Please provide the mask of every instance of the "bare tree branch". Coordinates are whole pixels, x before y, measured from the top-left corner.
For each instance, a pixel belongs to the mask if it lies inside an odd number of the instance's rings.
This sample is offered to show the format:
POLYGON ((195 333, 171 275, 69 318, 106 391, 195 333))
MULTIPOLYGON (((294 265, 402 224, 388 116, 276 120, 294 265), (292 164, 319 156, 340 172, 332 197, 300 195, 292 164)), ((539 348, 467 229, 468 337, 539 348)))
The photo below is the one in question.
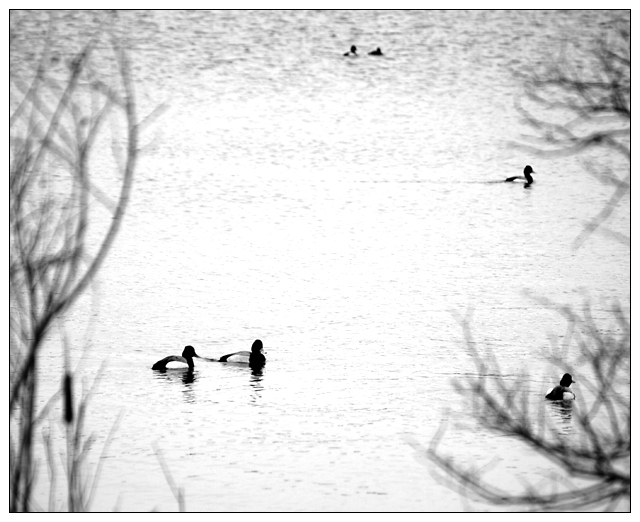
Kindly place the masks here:
MULTIPOLYGON (((605 328, 595 322, 588 301, 580 314, 564 304, 528 294, 530 298, 551 309, 564 318, 568 326, 562 345, 554 341, 547 359, 565 372, 570 372, 590 395, 589 400, 558 405, 541 401, 537 417, 529 409, 530 400, 503 377, 494 353, 482 353, 471 332, 471 312, 458 317, 467 349, 476 366, 476 374, 455 385, 460 394, 471 399, 473 417, 490 430, 522 442, 556 465, 563 473, 539 486, 523 484, 521 493, 507 492, 484 478, 482 469, 464 468, 442 454, 439 446, 444 427, 437 431, 428 450, 413 442, 412 446, 445 473, 438 478, 467 496, 493 504, 534 510, 569 511, 598 508, 613 509, 623 500, 630 500, 631 407, 629 398, 631 337, 629 317, 617 301, 611 307, 612 326, 605 328), (578 437, 570 442, 553 430, 546 419, 545 408, 556 408, 573 421, 578 437), (572 484, 566 476, 586 479, 587 484, 572 484), (568 358, 569 346, 578 347, 579 356, 568 358)), ((600 212, 589 221, 572 245, 577 249, 597 230, 603 231, 603 225, 630 190, 630 28, 628 20, 619 20, 609 34, 604 34, 591 54, 570 61, 567 53, 541 71, 520 76, 524 86, 524 98, 516 101, 516 109, 533 133, 513 145, 544 156, 583 154, 599 148, 619 154, 629 167, 619 176, 611 168, 585 162, 587 171, 603 183, 614 187, 614 191, 600 212)), ((629 238, 620 233, 609 233, 627 244, 629 238)))
MULTIPOLYGON (((43 49, 38 62, 31 71, 24 65, 10 70, 10 276, 10 388, 9 403, 10 425, 10 511, 27 511, 32 509, 31 489, 35 470, 33 456, 34 428, 48 408, 36 416, 37 370, 40 352, 50 329, 90 286, 113 244, 129 202, 138 152, 138 118, 128 56, 116 37, 110 34, 112 14, 107 13, 96 32, 70 62, 66 81, 49 71, 47 46, 43 49), (122 168, 113 172, 120 189, 116 195, 110 195, 101 190, 90 168, 91 158, 102 152, 96 146, 106 130, 122 129, 126 150, 122 168), (92 64, 95 48, 107 49, 110 44, 113 55, 99 58, 115 63, 116 77, 107 80, 96 73, 92 64), (94 219, 96 202, 111 212, 111 218, 101 231, 94 219)), ((73 373, 67 368, 62 393, 57 395, 67 402, 65 418, 68 425, 68 454, 69 510, 85 510, 93 492, 81 478, 81 467, 94 441, 93 435, 85 435, 83 424, 89 396, 82 399, 76 409, 72 400, 73 373)))

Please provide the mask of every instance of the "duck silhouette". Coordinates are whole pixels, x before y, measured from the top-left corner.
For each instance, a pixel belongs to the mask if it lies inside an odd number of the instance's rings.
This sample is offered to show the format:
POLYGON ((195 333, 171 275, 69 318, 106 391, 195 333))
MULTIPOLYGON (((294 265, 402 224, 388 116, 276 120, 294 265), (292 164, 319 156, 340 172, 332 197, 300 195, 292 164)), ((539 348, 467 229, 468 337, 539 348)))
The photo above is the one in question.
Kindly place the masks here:
POLYGON ((523 179, 525 180, 524 188, 529 188, 534 182, 533 178, 532 178, 531 174, 535 172, 530 165, 524 166, 523 176, 515 176, 506 178, 504 182, 512 182, 523 179))
POLYGON ((367 54, 374 56, 383 56, 383 54, 380 48, 380 46, 373 51, 372 51, 367 54))
POLYGON ((194 368, 193 357, 201 358, 196 353, 194 347, 189 345, 184 348, 181 356, 172 355, 165 358, 161 360, 156 362, 152 367, 153 370, 166 370, 168 364, 173 362, 180 363, 179 366, 190 369, 194 368))
POLYGON ((343 54, 343 56, 349 56, 354 55, 352 56, 357 56, 357 49, 355 45, 352 45, 349 51, 343 54))
POLYGON ((223 356, 218 359, 218 362, 225 362, 247 364, 253 368, 263 366, 266 362, 266 358, 263 352, 263 344, 261 340, 255 340, 252 345, 251 351, 241 351, 228 354, 223 356))
POLYGON ((575 395, 572 390, 569 389, 570 385, 575 382, 572 378, 571 374, 565 373, 561 379, 559 385, 554 387, 549 390, 545 396, 546 399, 555 401, 560 400, 575 400, 575 395))

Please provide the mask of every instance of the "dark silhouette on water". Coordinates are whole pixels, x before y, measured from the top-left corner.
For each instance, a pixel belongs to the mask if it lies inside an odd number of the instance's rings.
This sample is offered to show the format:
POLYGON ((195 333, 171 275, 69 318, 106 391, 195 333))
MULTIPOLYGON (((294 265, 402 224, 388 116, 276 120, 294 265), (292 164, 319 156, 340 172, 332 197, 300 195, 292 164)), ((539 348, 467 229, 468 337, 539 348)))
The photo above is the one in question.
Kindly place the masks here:
POLYGON ((265 365, 266 361, 266 357, 262 352, 263 348, 263 344, 261 340, 255 340, 251 348, 251 352, 247 351, 240 351, 225 355, 219 358, 219 362, 223 362, 248 363, 252 369, 259 368, 265 365))
POLYGON ((352 45, 350 49, 351 50, 347 52, 342 56, 351 56, 349 55, 357 56, 357 49, 355 45, 352 45))
POLYGON ((544 398, 555 401, 562 400, 575 400, 575 395, 572 390, 569 389, 570 385, 575 382, 570 374, 565 373, 560 381, 559 385, 549 390, 544 398))
POLYGON ((383 54, 379 46, 376 50, 370 52, 367 54, 374 56, 383 56, 383 54))
POLYGON ((174 356, 176 355, 169 356, 155 363, 152 367, 153 370, 166 370, 167 363, 174 362, 178 362, 186 364, 189 369, 195 368, 194 367, 193 357, 201 358, 196 353, 194 347, 189 345, 184 348, 181 356, 174 356))
POLYGON ((529 188, 534 181, 530 173, 535 173, 531 166, 527 165, 524 169, 524 176, 516 176, 510 177, 505 179, 505 182, 511 182, 522 179, 526 180, 524 188, 529 188))

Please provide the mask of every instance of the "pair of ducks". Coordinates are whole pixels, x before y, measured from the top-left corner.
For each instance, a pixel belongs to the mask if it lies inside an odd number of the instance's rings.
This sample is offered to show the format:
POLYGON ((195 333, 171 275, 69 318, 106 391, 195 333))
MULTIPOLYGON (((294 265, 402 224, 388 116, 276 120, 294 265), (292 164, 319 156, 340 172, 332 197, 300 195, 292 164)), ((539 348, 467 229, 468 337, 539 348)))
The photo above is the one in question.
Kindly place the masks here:
POLYGON ((252 367, 262 367, 266 362, 266 358, 263 352, 263 344, 261 340, 255 340, 250 351, 240 351, 225 355, 217 359, 204 358, 196 354, 194 347, 190 345, 186 346, 183 351, 181 356, 172 355, 156 362, 152 367, 153 370, 166 370, 168 364, 174 362, 186 364, 189 369, 194 368, 194 357, 216 362, 232 362, 236 363, 247 364, 252 367))
MULTIPOLYGON (((358 56, 357 53, 357 47, 353 44, 350 49, 351 50, 347 52, 342 56, 358 56)), ((383 54, 380 48, 380 46, 373 51, 369 52, 368 54, 372 56, 383 56, 383 54)))

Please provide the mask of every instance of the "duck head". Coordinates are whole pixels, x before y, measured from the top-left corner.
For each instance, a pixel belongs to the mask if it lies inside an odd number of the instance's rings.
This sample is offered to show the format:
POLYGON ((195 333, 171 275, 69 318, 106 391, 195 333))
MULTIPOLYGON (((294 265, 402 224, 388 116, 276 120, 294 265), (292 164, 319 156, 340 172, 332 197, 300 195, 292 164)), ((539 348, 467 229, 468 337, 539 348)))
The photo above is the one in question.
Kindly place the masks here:
POLYGON ((261 340, 255 340, 253 344, 252 343, 251 352, 254 353, 261 353, 263 349, 263 344, 261 340))
POLYGON ((184 349, 181 356, 187 359, 195 357, 199 358, 201 357, 196 354, 194 347, 190 345, 189 345, 184 348, 184 349))
POLYGON ((572 383, 576 383, 573 380, 571 375, 567 373, 565 373, 560 381, 560 385, 564 387, 569 387, 572 383))
POLYGON ((526 180, 525 188, 528 188, 533 182, 534 181, 531 175, 531 173, 535 173, 532 168, 531 166, 527 165, 524 169, 524 176, 526 180))

